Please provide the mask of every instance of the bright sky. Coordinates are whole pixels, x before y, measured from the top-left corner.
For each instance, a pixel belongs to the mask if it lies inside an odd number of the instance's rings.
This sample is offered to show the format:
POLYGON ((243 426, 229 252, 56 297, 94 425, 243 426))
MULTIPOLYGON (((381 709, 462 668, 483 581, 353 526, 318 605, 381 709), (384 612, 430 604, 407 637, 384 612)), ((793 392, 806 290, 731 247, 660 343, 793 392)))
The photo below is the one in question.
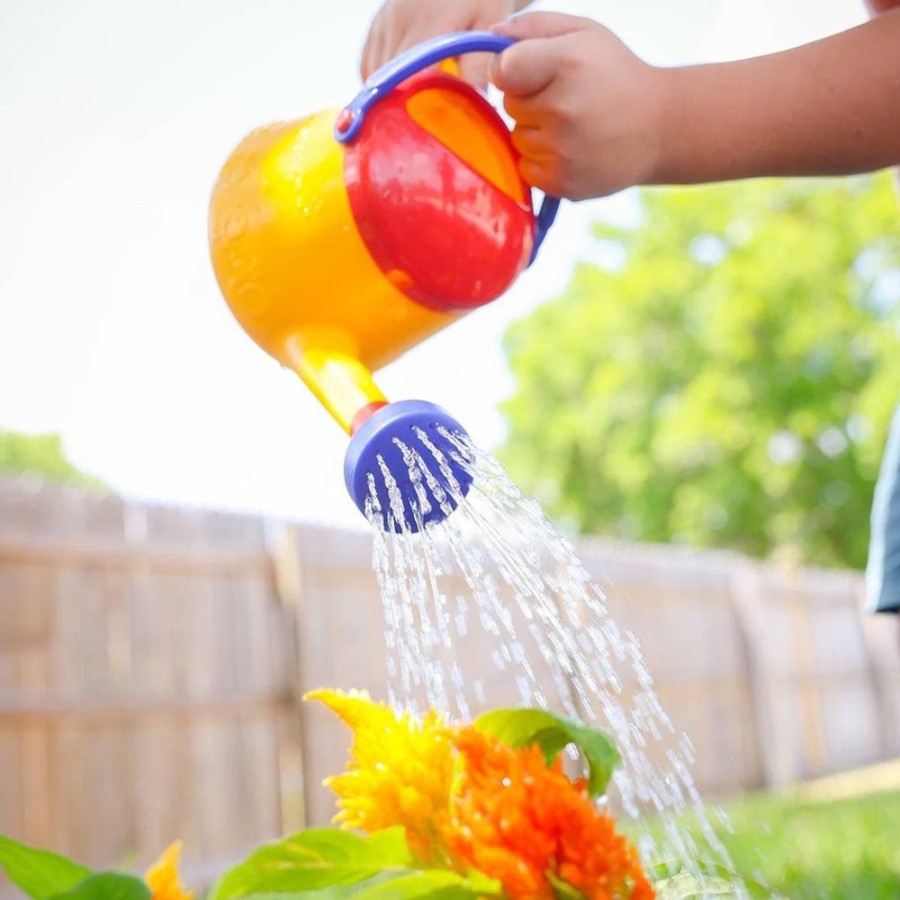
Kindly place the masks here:
MULTIPOLYGON (((295 117, 348 101, 358 89, 357 60, 368 22, 379 4, 370 0, 158 0, 149 4, 114 0, 2 0, 0 18, 0 426, 27 431, 60 431, 71 459, 131 497, 269 513, 360 528, 363 523, 343 487, 342 465, 347 439, 293 374, 282 371, 234 323, 218 292, 208 259, 206 225, 208 194, 222 162, 246 131, 274 119, 295 117)), ((574 262, 591 254, 587 226, 592 217, 626 215, 629 205, 622 197, 566 207, 538 262, 504 298, 439 335, 377 376, 391 399, 419 396, 450 409, 482 446, 494 446, 503 434, 496 406, 511 389, 499 342, 506 325, 563 288, 574 262)), ((648 61, 663 64, 710 61, 768 52, 814 39, 863 21, 862 0, 643 0, 559 0, 540 7, 590 16, 609 26, 648 61)))

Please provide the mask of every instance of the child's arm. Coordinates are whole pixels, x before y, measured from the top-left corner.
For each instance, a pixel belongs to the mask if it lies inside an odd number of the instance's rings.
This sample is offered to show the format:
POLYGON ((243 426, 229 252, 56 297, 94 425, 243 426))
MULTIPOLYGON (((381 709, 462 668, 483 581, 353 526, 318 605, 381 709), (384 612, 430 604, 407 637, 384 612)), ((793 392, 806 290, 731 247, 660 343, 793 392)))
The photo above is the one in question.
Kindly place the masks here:
POLYGON ((634 184, 693 183, 766 175, 815 175, 868 171, 900 162, 900 9, 854 29, 789 51, 744 61, 670 69, 655 68, 641 61, 609 31, 589 20, 551 14, 525 15, 499 25, 496 30, 522 39, 494 62, 492 78, 505 95, 505 107, 518 123, 513 137, 522 157, 522 174, 536 186, 575 199, 604 195, 634 184))
POLYGON ((894 10, 869 23, 831 37, 789 51, 740 62, 687 68, 669 72, 665 147, 652 178, 654 182, 697 182, 760 175, 826 175, 870 171, 900 162, 900 11, 894 10))

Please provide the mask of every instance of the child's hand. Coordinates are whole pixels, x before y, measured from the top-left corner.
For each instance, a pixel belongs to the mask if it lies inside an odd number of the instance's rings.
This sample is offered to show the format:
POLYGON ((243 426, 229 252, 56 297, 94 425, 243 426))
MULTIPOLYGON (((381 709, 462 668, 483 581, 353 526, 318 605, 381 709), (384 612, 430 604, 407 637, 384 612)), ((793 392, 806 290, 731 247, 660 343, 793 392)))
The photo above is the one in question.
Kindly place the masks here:
POLYGON ((552 13, 533 13, 511 19, 492 29, 520 40, 494 60, 490 79, 505 95, 504 107, 516 122, 512 141, 521 155, 520 170, 525 180, 547 193, 576 200, 607 195, 627 187, 651 181, 660 149, 664 106, 664 72, 641 61, 609 31, 591 20, 552 13))
MULTIPOLYGON (((425 40, 450 32, 470 30, 486 30, 524 6, 527 0, 385 0, 372 25, 362 54, 361 73, 364 78, 403 51, 425 40)), ((486 87, 491 56, 482 54, 467 54, 460 59, 461 76, 478 88, 486 87)))

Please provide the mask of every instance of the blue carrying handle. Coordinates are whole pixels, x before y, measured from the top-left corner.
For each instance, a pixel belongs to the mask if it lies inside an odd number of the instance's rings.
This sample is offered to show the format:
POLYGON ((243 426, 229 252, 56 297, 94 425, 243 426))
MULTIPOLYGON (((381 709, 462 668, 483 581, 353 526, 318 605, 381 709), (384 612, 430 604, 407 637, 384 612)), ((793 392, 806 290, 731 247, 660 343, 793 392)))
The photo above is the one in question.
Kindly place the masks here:
MULTIPOLYGON (((513 38, 482 31, 470 31, 446 34, 419 44, 401 54, 370 75, 360 92, 338 115, 334 132, 336 140, 341 143, 350 142, 356 137, 370 108, 380 99, 409 77, 448 58, 472 52, 487 52, 500 53, 516 42, 513 38)), ((539 249, 556 217, 560 203, 560 198, 545 195, 535 219, 534 245, 529 265, 533 263, 539 249)))

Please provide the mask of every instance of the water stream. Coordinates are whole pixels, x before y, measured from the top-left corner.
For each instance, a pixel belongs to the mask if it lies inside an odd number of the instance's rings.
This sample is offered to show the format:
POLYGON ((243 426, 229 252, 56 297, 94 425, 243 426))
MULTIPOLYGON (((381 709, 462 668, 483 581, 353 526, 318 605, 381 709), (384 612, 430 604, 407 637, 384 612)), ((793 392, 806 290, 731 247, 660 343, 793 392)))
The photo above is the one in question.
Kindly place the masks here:
MULTIPOLYGON (((407 445, 398 443, 416 492, 415 523, 405 522, 401 491, 386 465, 370 477, 368 513, 374 533, 373 562, 383 596, 388 654, 389 698, 393 704, 421 711, 430 706, 462 719, 489 707, 533 704, 600 726, 613 734, 624 762, 615 775, 608 800, 617 813, 639 821, 650 815, 664 824, 662 840, 645 831, 638 842, 645 863, 691 873, 700 880, 709 868, 734 870, 692 779, 693 746, 662 709, 635 635, 619 626, 609 612, 604 592, 594 583, 569 542, 558 532, 535 501, 525 498, 496 460, 460 436, 441 432, 452 443, 454 462, 475 478, 465 497, 446 458, 425 433, 418 430, 407 445), (682 814, 692 812, 703 836, 698 842, 679 826, 682 814), (442 505, 448 517, 436 526, 419 527, 434 503, 442 505), (383 479, 391 510, 381 509, 376 489, 383 479), (384 515, 396 531, 382 527, 384 515)), ((735 896, 746 896, 741 885, 735 884, 735 896)))

